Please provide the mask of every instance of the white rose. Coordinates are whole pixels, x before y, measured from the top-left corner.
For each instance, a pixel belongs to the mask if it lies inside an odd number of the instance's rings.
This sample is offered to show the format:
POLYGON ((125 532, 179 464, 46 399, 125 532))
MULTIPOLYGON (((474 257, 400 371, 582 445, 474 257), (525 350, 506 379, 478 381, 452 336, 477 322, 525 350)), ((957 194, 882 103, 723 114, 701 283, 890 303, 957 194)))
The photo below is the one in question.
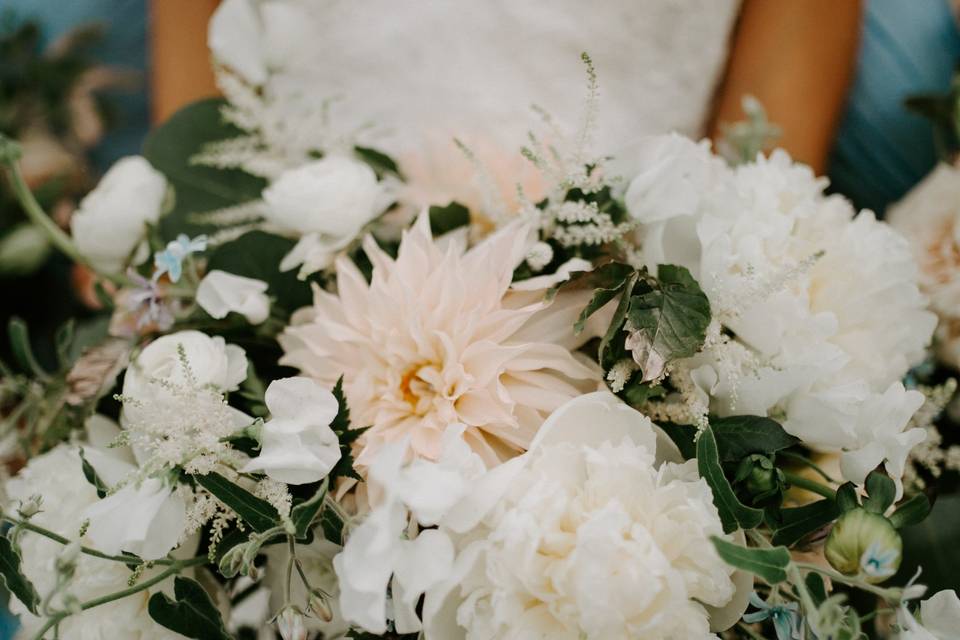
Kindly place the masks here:
POLYGON ((266 219, 282 230, 301 237, 300 242, 281 263, 281 270, 288 270, 302 264, 311 272, 329 266, 336 252, 346 246, 382 208, 383 190, 373 170, 366 164, 346 156, 330 156, 285 172, 262 193, 267 207, 266 219))
POLYGON ((132 402, 125 402, 122 417, 125 425, 150 419, 149 412, 140 406, 142 402, 154 400, 176 406, 172 399, 175 393, 170 387, 202 387, 211 385, 222 392, 234 391, 246 377, 247 367, 245 352, 238 346, 226 343, 220 335, 212 337, 198 331, 188 330, 160 337, 145 347, 126 372, 122 393, 125 398, 130 398, 132 402))
POLYGON ((267 283, 260 280, 243 277, 219 270, 213 270, 206 274, 199 284, 196 294, 196 303, 212 317, 218 319, 224 318, 230 311, 244 315, 251 324, 259 324, 265 321, 269 315, 270 300, 265 293, 268 287, 267 283))
POLYGON ((157 478, 149 478, 137 485, 130 484, 87 508, 83 514, 90 522, 87 534, 97 549, 110 554, 118 554, 122 551, 133 553, 146 561, 165 557, 178 543, 184 531, 186 520, 186 505, 183 499, 157 478))
POLYGON ((338 414, 339 406, 333 394, 311 379, 303 377, 291 377, 271 382, 265 393, 265 402, 272 418, 262 426, 260 454, 245 466, 243 472, 262 472, 272 479, 289 484, 304 484, 317 481, 326 476, 341 457, 338 438, 329 425, 338 414))
POLYGON ((79 250, 96 268, 111 272, 119 272, 144 238, 147 223, 155 223, 160 217, 167 190, 166 178, 152 167, 147 160, 139 156, 130 156, 120 160, 112 166, 99 183, 81 202, 71 219, 71 227, 73 238, 79 250))

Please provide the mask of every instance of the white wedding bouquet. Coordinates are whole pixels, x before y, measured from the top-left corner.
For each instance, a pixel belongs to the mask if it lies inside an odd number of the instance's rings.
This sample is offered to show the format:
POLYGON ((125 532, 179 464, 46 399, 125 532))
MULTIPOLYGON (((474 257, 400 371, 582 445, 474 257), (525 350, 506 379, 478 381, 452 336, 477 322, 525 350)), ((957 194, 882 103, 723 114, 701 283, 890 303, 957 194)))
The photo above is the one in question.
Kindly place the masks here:
POLYGON ((901 638, 949 638, 960 621, 960 600, 947 590, 915 606, 925 587, 887 585, 902 563, 900 528, 922 521, 931 504, 902 480, 912 448, 924 439, 933 401, 901 381, 923 357, 935 327, 907 241, 892 228, 824 191, 825 182, 780 150, 731 165, 702 143, 671 135, 646 139, 609 158, 588 151, 595 118, 596 78, 588 58, 589 91, 583 124, 571 143, 532 135, 522 154, 544 175, 545 195, 533 202, 521 189, 511 205, 476 160, 481 205, 411 203, 402 166, 330 125, 326 107, 304 101, 268 54, 269 26, 296 22, 289 5, 227 2, 215 17, 211 40, 225 99, 189 105, 149 136, 143 156, 121 160, 82 202, 66 235, 40 209, 19 175, 16 143, 0 140, 0 157, 27 213, 62 251, 92 272, 109 321, 79 324, 58 334, 59 369, 43 368, 32 354, 25 324, 9 327, 18 362, 1 370, 4 456, 22 469, 4 483, 0 569, 24 638, 145 639, 318 638, 532 639, 859 638, 868 624, 901 638), (855 590, 875 599, 866 609, 855 590))

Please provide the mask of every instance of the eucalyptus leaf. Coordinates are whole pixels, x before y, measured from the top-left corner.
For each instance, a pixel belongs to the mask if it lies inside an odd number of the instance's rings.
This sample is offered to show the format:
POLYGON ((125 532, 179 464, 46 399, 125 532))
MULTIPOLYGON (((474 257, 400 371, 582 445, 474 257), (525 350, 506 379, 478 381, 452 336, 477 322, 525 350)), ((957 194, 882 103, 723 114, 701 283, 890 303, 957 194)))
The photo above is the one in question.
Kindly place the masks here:
POLYGON ((631 296, 627 327, 638 334, 643 343, 644 362, 641 366, 644 380, 653 380, 661 375, 666 364, 678 359, 693 356, 703 343, 711 317, 709 301, 696 281, 685 267, 670 265, 660 265, 658 269, 658 287, 648 292, 631 296))
POLYGON ((718 510, 725 532, 729 533, 739 528, 750 529, 759 525, 763 518, 763 510, 746 506, 739 501, 724 473, 720 463, 716 440, 712 428, 709 426, 701 432, 696 448, 699 474, 707 481, 712 490, 714 502, 718 510))
POLYGON ((21 558, 18 550, 6 536, 0 536, 0 578, 7 590, 23 603, 32 614, 37 615, 41 598, 32 583, 21 571, 21 558))
POLYGON ((195 481, 232 509, 257 532, 263 532, 279 524, 279 515, 275 508, 267 502, 213 471, 204 475, 193 475, 195 481))
POLYGON ((720 557, 728 564, 739 569, 752 573, 772 585, 785 581, 787 577, 786 569, 790 565, 791 557, 786 547, 778 546, 771 548, 750 548, 726 541, 714 535, 711 539, 720 557))
POLYGON ((155 593, 149 600, 148 611, 152 619, 162 626, 186 637, 197 640, 232 640, 232 636, 227 632, 219 611, 201 585, 195 581, 178 575, 174 581, 174 600, 162 592, 155 593))

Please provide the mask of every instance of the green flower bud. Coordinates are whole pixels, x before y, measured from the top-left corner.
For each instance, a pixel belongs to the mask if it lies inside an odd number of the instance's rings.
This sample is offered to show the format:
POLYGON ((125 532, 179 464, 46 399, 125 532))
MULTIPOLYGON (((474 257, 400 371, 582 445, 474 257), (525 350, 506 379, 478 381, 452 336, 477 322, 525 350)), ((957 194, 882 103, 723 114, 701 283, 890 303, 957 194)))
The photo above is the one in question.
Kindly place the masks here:
POLYGON ((226 578, 231 578, 240 573, 245 564, 244 553, 245 552, 244 545, 236 545, 227 551, 222 557, 219 563, 219 572, 226 578))
POLYGON ((734 481, 742 498, 752 504, 757 504, 769 498, 776 496, 782 491, 785 480, 781 471, 777 468, 769 457, 761 454, 752 454, 742 459, 738 467, 734 481))
POLYGON ((897 531, 890 521, 881 515, 870 512, 862 508, 855 508, 843 514, 835 524, 826 542, 825 555, 831 566, 845 575, 857 575, 871 583, 882 582, 896 573, 902 559, 902 541, 897 531))
POLYGON ((18 510, 20 516, 25 519, 29 519, 41 510, 42 502, 42 495, 33 495, 25 501, 20 503, 18 510))
POLYGON ((330 622, 333 618, 333 612, 329 603, 327 594, 318 589, 313 589, 310 594, 308 600, 309 607, 311 611, 316 617, 325 622, 330 622))

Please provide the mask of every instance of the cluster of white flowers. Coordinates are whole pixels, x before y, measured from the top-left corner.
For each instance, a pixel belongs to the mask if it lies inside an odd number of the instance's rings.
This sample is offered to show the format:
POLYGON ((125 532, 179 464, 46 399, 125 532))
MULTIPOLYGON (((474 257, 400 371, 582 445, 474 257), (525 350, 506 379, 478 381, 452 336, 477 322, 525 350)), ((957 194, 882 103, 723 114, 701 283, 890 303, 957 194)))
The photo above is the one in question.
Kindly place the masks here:
POLYGON ((905 390, 900 381, 910 366, 922 360, 936 322, 918 288, 918 275, 905 239, 866 211, 857 215, 843 198, 824 196, 825 181, 780 151, 733 169, 711 154, 706 143, 697 144, 676 135, 650 139, 619 158, 615 168, 628 178, 624 195, 630 215, 642 225, 638 233, 647 265, 666 263, 688 267, 710 299, 713 314, 736 339, 705 350, 688 365, 694 378, 715 412, 772 415, 782 418, 785 429, 815 449, 843 452, 842 467, 846 478, 861 483, 867 473, 884 460, 892 477, 900 478, 908 450, 924 436, 920 430, 904 430, 912 414, 924 402, 920 393, 905 390), (733 385, 727 372, 739 370, 733 385))

